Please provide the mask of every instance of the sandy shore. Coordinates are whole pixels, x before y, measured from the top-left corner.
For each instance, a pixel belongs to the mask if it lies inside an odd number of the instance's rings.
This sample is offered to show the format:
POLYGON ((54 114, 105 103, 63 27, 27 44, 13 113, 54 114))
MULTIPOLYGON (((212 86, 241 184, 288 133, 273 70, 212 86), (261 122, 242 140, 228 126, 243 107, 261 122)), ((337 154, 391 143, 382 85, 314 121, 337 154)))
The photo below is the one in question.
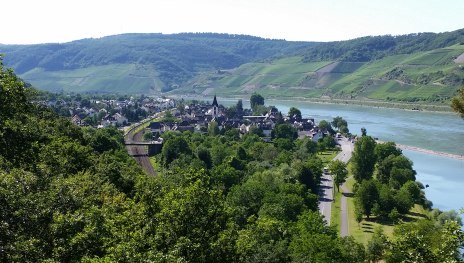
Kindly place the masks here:
POLYGON ((397 147, 403 150, 408 150, 420 152, 433 155, 441 156, 449 158, 451 158, 459 160, 464 160, 464 155, 451 154, 449 153, 442 152, 430 150, 417 147, 399 144, 396 144, 397 147))

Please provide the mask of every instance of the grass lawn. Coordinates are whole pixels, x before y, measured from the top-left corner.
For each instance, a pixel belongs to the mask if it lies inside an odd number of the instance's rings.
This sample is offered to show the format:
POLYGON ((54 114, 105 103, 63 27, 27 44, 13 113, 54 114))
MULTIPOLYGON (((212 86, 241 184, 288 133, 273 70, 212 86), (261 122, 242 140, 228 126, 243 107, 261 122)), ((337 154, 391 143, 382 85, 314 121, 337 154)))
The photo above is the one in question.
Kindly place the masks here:
POLYGON ((318 151, 317 155, 323 162, 324 166, 328 165, 328 163, 340 152, 337 150, 325 150, 327 151, 319 152, 318 151))
POLYGON ((341 201, 340 201, 342 196, 341 192, 337 192, 335 188, 335 193, 334 198, 335 196, 335 202, 332 202, 331 213, 331 220, 330 225, 336 228, 338 232, 339 233, 340 233, 341 221, 341 201))
MULTIPOLYGON (((348 207, 348 222, 349 234, 355 238, 355 240, 366 245, 370 239, 371 239, 375 229, 378 227, 382 227, 386 236, 392 238, 395 225, 388 221, 381 220, 372 215, 368 220, 365 216, 361 222, 362 223, 357 224, 355 217, 354 201, 354 197, 349 197, 347 201, 348 207)), ((401 219, 404 222, 412 222, 427 217, 429 212, 421 206, 416 204, 411 210, 408 214, 401 219)), ((351 177, 347 180, 346 187, 351 191, 355 182, 355 178, 351 177)), ((334 218, 334 209, 331 216, 334 218)), ((338 215, 340 212, 338 210, 338 215)))

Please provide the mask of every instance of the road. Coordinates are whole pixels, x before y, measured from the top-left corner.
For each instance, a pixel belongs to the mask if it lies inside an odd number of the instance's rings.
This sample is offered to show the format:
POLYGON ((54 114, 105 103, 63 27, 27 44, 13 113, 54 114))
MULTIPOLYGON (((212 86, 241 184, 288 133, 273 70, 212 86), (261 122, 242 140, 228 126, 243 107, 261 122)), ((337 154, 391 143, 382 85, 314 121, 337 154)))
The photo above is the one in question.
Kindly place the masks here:
MULTIPOLYGON (((341 187, 342 191, 341 204, 340 202, 341 208, 341 222, 340 234, 342 237, 347 236, 349 235, 348 228, 348 216, 347 197, 351 194, 347 189, 344 183, 341 187)), ((342 138, 342 140, 339 140, 342 150, 334 159, 334 160, 338 160, 342 161, 346 163, 351 159, 352 153, 354 149, 354 144, 345 138, 342 138)))
MULTIPOLYGON (((319 196, 319 209, 320 213, 324 216, 325 221, 330 225, 331 219, 331 206, 333 199, 333 183, 332 178, 330 174, 323 174, 321 178, 321 184, 319 196)), ((342 138, 338 141, 341 146, 342 151, 332 160, 338 160, 342 161, 346 163, 350 160, 354 148, 353 143, 346 138, 342 138)), ((347 199, 346 201, 345 190, 341 200, 341 236, 348 236, 348 227, 347 204, 347 199)), ((342 190, 345 188, 342 186, 342 190)))
POLYGON ((324 216, 324 218, 328 225, 330 225, 331 219, 331 207, 333 199, 333 182, 330 174, 328 173, 324 173, 321 178, 321 184, 319 194, 319 209, 320 213, 324 216))
MULTIPOLYGON (((133 156, 137 163, 142 167, 145 172, 149 175, 155 176, 156 172, 151 164, 147 151, 145 147, 146 146, 131 146, 127 145, 126 148, 129 154, 129 155, 133 156)), ((132 132, 136 129, 131 130, 133 131, 128 132, 124 139, 127 141, 142 141, 143 130, 139 131, 136 133, 132 132)))

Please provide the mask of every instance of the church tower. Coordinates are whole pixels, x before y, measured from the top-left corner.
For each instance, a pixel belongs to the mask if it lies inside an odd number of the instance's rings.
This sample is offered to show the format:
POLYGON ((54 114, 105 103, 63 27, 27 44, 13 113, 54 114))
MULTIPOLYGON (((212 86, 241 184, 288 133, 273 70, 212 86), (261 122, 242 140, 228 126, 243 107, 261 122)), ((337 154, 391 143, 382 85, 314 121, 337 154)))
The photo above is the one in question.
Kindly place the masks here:
POLYGON ((212 109, 212 117, 214 118, 218 117, 219 113, 219 107, 216 96, 215 94, 212 105, 213 108, 212 109))

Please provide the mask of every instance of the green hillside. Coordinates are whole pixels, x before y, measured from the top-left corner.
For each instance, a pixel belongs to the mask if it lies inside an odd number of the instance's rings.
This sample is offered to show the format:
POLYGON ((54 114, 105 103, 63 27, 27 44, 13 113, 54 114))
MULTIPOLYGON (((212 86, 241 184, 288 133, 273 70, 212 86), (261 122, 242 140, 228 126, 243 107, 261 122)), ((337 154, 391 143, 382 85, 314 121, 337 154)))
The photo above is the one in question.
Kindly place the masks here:
POLYGON ((138 64, 111 64, 113 65, 95 66, 71 70, 49 71, 37 68, 22 74, 22 77, 38 87, 45 87, 49 91, 56 92, 67 91, 101 93, 125 93, 129 90, 134 93, 144 94, 159 93, 164 87, 164 83, 159 79, 159 75, 153 66, 138 64))
POLYGON ((86 39, 60 44, 18 45, 0 45, 0 54, 4 54, 4 63, 15 70, 23 79, 39 89, 51 91, 141 94, 215 94, 226 96, 242 96, 258 91, 267 97, 365 99, 396 101, 425 101, 430 102, 447 101, 463 82, 462 64, 464 57, 457 64, 453 60, 464 53, 464 28, 453 32, 435 33, 420 33, 398 36, 373 36, 344 41, 320 43, 265 39, 254 36, 207 33, 159 34, 128 34, 111 36, 95 39, 86 39))
POLYGON ((22 77, 40 89, 49 90, 80 91, 99 91, 104 92, 123 91, 127 93, 140 93, 151 90, 154 82, 163 82, 154 90, 167 91, 176 88, 199 73, 206 70, 221 69, 230 69, 249 62, 292 54, 314 45, 310 42, 290 42, 282 40, 265 39, 251 36, 207 33, 200 34, 192 33, 170 35, 158 34, 128 34, 111 36, 97 39, 86 39, 60 44, 20 45, 0 45, 0 54, 5 54, 4 63, 15 70, 22 77), (142 70, 141 75, 157 76, 150 81, 134 78, 131 74, 139 75, 139 70, 129 69, 134 66, 138 68, 150 68, 148 73, 142 70), (87 76, 88 82, 77 85, 69 78, 87 76))
POLYGON ((449 47, 414 53, 388 56, 368 62, 328 61, 307 62, 304 56, 297 56, 260 63, 248 63, 231 70, 215 72, 201 75, 189 82, 182 88, 182 92, 191 92, 197 94, 209 94, 213 93, 225 96, 242 96, 256 91, 266 96, 279 98, 286 97, 315 98, 364 99, 402 101, 420 101, 433 102, 446 101, 453 96, 457 88, 464 84, 464 64, 455 62, 456 58, 464 53, 464 45, 457 44, 449 47))

